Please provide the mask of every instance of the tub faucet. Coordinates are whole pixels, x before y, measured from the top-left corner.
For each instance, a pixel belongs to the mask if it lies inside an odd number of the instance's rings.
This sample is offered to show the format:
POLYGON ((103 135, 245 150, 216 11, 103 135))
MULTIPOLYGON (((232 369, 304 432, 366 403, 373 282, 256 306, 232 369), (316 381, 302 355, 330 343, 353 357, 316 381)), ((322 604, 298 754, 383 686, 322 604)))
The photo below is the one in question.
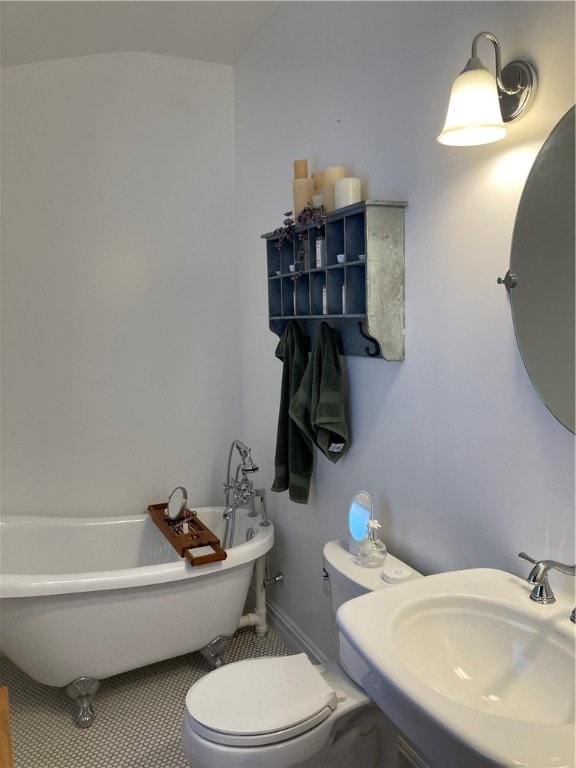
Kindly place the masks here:
POLYGON ((239 483, 235 481, 228 485, 224 485, 226 492, 226 507, 224 513, 224 519, 228 520, 238 508, 246 506, 251 499, 254 493, 251 482, 244 480, 239 483), (230 501, 230 491, 233 491, 233 499, 232 504, 230 501))
POLYGON ((254 501, 257 497, 261 502, 261 514, 262 520, 260 525, 265 526, 271 525, 268 519, 264 489, 254 489, 253 483, 249 476, 258 471, 259 467, 252 458, 250 449, 241 440, 234 440, 230 448, 227 467, 227 479, 224 485, 226 497, 226 505, 223 519, 230 520, 238 508, 251 504, 252 508, 250 516, 254 517, 257 513, 254 506, 254 501), (240 453, 241 462, 237 467, 233 478, 231 474, 231 465, 234 448, 240 453), (234 498, 231 502, 231 493, 234 498))
POLYGON ((535 560, 524 552, 520 552, 518 556, 534 565, 527 578, 528 583, 534 587, 530 595, 530 598, 540 604, 551 604, 555 602, 555 597, 548 580, 548 571, 555 569, 563 573, 574 576, 576 575, 576 565, 571 565, 560 563, 554 560, 535 560))

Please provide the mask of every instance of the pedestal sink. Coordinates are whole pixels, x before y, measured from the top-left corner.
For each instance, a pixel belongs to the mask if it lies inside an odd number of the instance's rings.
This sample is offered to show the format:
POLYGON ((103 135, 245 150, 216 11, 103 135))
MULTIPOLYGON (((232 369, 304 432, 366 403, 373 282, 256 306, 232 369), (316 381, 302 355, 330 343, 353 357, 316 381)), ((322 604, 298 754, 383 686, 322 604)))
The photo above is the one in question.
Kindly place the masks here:
POLYGON ((519 766, 535 768, 574 768, 575 662, 576 627, 569 619, 574 599, 558 595, 555 604, 541 606, 530 600, 531 585, 511 574, 493 569, 473 569, 435 575, 356 598, 341 606, 337 615, 340 639, 340 660, 346 670, 423 754, 430 766, 466 768, 493 766, 519 766))

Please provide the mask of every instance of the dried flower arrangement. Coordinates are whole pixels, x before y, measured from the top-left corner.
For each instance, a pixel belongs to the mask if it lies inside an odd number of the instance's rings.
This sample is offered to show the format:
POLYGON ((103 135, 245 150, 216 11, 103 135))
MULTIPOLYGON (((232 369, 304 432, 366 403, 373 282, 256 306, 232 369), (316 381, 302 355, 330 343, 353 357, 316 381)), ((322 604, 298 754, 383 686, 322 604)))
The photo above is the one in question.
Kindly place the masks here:
MULTIPOLYGON (((283 225, 275 230, 273 234, 278 237, 275 246, 281 251, 284 241, 291 243, 294 241, 295 227, 313 224, 318 228, 322 227, 326 224, 327 216, 323 206, 316 208, 306 205, 294 220, 292 211, 284 213, 283 225)), ((305 248, 305 243, 308 239, 308 235, 307 231, 297 232, 298 239, 300 244, 295 261, 296 270, 293 279, 297 279, 302 276, 305 248)))

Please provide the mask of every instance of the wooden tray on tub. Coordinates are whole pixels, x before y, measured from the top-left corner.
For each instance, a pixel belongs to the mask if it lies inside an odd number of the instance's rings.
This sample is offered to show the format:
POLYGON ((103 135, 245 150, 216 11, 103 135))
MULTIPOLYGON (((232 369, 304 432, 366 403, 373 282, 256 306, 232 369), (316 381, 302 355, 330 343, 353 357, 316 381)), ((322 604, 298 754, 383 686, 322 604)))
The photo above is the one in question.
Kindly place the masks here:
POLYGON ((215 535, 198 517, 196 512, 185 508, 176 519, 170 519, 167 514, 167 503, 149 505, 148 510, 155 524, 178 553, 180 557, 184 557, 193 566, 208 564, 224 560, 227 556, 226 551, 220 546, 220 541, 215 535), (207 547, 211 548, 212 552, 194 555, 194 550, 207 547))

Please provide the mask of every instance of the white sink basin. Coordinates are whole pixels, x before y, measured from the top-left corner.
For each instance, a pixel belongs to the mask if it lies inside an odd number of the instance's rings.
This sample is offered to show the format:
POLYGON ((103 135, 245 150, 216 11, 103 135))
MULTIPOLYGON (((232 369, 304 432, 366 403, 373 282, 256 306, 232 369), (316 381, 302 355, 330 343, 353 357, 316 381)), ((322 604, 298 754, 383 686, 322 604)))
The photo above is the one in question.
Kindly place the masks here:
POLYGON ((343 605, 336 616, 340 632, 340 653, 342 665, 432 763, 444 766, 532 766, 536 768, 574 766, 575 660, 576 627, 568 620, 574 603, 559 594, 555 604, 543 607, 529 599, 531 588, 525 581, 505 572, 489 569, 476 569, 435 575, 356 598, 343 605))

